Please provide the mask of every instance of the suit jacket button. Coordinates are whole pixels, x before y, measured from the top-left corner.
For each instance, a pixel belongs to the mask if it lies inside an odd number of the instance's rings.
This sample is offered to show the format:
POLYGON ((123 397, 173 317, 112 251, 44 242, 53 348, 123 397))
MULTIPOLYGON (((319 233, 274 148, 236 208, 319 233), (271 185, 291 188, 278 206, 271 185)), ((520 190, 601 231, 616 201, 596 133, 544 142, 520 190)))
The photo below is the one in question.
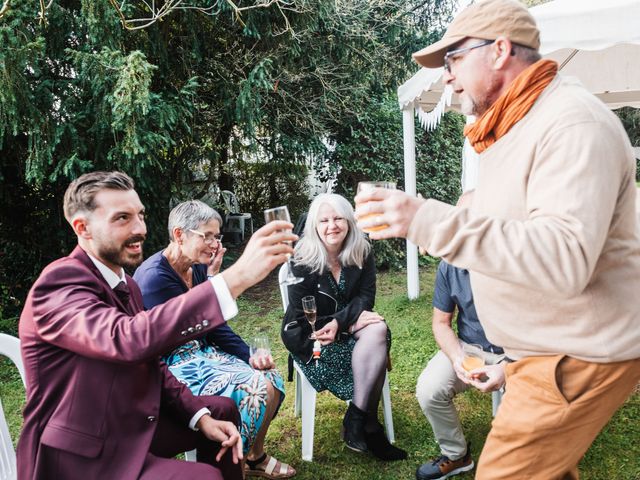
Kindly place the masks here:
POLYGON ((209 326, 209 321, 205 319, 205 320, 202 321, 202 326, 205 327, 209 326))
POLYGON ((193 334, 195 331, 194 327, 188 327, 188 329, 187 329, 190 334, 193 334))
POLYGON ((153 422, 157 419, 156 418, 155 416, 148 416, 147 419, 147 421, 152 422, 153 422))
POLYGON ((197 331, 201 331, 203 327, 202 326, 201 324, 196 324, 195 326, 195 330, 197 331))
POLYGON ((188 330, 183 330, 182 332, 181 330, 181 335, 184 336, 186 336, 188 332, 186 331, 188 330))

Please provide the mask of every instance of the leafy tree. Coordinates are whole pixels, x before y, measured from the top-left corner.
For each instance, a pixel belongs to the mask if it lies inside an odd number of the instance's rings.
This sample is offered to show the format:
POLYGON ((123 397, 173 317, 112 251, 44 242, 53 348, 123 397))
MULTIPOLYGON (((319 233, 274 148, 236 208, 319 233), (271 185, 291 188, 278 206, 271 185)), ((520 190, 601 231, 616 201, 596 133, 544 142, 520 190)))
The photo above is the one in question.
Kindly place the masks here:
MULTIPOLYGON (((640 109, 637 109, 629 107, 625 107, 615 111, 623 124, 630 139, 631 143, 634 147, 640 147, 640 109)), ((636 172, 636 181, 640 183, 640 158, 637 159, 636 172)))
MULTIPOLYGON (((336 148, 328 155, 326 161, 333 172, 338 171, 338 192, 350 199, 354 196, 358 181, 379 180, 395 181, 400 189, 404 188, 404 169, 402 119, 397 100, 393 95, 379 99, 371 99, 368 109, 357 114, 332 138, 336 148)), ((460 193, 460 180, 464 118, 457 113, 446 113, 439 128, 431 132, 425 132, 417 125, 416 130, 416 190, 426 198, 432 198, 451 203, 455 202, 460 193)), ((405 260, 405 242, 398 239, 373 243, 379 267, 403 267, 405 260)))
MULTIPOLYGON (((149 212, 147 251, 153 251, 166 242, 165 223, 171 203, 190 197, 205 197, 215 202, 217 189, 235 189, 242 205, 257 215, 264 206, 287 203, 300 212, 304 207, 304 182, 310 160, 330 157, 328 138, 338 142, 345 127, 369 108, 371 99, 392 95, 397 85, 414 69, 409 54, 427 42, 428 29, 441 27, 439 18, 450 14, 452 0, 411 1, 391 0, 299 0, 266 8, 247 8, 262 5, 259 1, 234 4, 223 0, 199 1, 199 7, 210 8, 207 16, 193 10, 177 10, 141 30, 124 30, 121 17, 111 2, 87 0, 55 0, 41 13, 42 2, 11 0, 0 15, 0 210, 0 316, 15 316, 30 284, 44 264, 68 252, 74 242, 61 212, 62 195, 69 181, 84 172, 99 169, 119 169, 132 174, 149 212)), ((131 19, 137 14, 131 1, 122 13, 131 19)))

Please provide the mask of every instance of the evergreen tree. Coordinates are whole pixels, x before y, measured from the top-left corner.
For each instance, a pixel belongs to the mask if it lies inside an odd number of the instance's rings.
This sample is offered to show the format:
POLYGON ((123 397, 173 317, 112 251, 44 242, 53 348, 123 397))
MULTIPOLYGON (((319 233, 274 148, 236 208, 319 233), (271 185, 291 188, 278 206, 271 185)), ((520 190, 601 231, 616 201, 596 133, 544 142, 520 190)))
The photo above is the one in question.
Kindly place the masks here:
POLYGON ((305 207, 304 185, 309 159, 333 161, 331 145, 350 142, 344 128, 394 94, 396 87, 418 69, 409 58, 450 15, 452 0, 411 1, 393 0, 296 0, 285 3, 240 2, 193 0, 192 4, 207 12, 190 9, 176 10, 140 29, 124 29, 123 19, 135 19, 143 2, 128 2, 120 13, 114 6, 122 3, 88 0, 55 0, 48 2, 9 0, 0 15, 0 247, 0 317, 16 316, 28 288, 44 264, 67 253, 75 242, 61 212, 62 195, 70 180, 87 171, 118 168, 133 176, 149 213, 148 253, 166 243, 165 222, 172 202, 193 197, 215 199, 217 189, 234 189, 243 207, 257 213, 268 205, 289 203, 296 213, 305 207))

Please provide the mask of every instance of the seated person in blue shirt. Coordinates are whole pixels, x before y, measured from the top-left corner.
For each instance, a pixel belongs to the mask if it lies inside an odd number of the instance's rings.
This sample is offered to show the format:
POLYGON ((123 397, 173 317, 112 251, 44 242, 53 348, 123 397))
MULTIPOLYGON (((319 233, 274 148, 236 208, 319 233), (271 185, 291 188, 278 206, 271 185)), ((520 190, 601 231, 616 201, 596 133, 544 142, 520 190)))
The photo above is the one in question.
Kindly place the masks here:
MULTIPOLYGON (((270 355, 255 355, 250 357, 250 348, 226 323, 209 334, 187 343, 166 354, 163 358, 172 373, 196 395, 217 395, 229 397, 236 402, 241 416, 240 430, 246 455, 247 474, 275 478, 290 478, 297 472, 291 467, 264 453, 264 440, 270 422, 275 415, 284 397, 284 383, 270 355)), ((218 273, 225 250, 220 241, 221 216, 204 202, 193 200, 179 204, 170 212, 168 224, 170 243, 165 249, 156 253, 143 262, 133 275, 143 294, 144 306, 148 309, 180 295, 218 273)))
POLYGON ((432 330, 440 349, 430 360, 417 381, 416 393, 419 403, 433 430, 435 438, 441 449, 440 457, 419 467, 415 475, 418 480, 444 479, 473 469, 474 465, 453 401, 455 396, 473 386, 484 392, 500 389, 504 385, 503 350, 488 342, 476 312, 468 272, 441 261, 437 273, 433 301, 433 311, 432 330), (462 365, 464 345, 479 345, 479 354, 484 360, 486 366, 467 372, 462 365), (458 336, 452 328, 453 312, 457 306, 458 310, 457 322, 458 336))

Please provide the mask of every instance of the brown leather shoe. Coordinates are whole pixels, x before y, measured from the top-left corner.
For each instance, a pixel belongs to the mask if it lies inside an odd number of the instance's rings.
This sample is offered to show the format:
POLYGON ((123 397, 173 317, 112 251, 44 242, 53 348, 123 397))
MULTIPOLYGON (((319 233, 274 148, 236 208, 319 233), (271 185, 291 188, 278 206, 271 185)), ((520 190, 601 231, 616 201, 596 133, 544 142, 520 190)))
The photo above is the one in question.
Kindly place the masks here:
POLYGON ((441 480, 472 470, 474 467, 474 463, 471 457, 469 445, 468 444, 466 453, 462 458, 455 460, 450 460, 447 456, 443 455, 432 462, 426 463, 420 466, 416 472, 416 480, 441 480))

